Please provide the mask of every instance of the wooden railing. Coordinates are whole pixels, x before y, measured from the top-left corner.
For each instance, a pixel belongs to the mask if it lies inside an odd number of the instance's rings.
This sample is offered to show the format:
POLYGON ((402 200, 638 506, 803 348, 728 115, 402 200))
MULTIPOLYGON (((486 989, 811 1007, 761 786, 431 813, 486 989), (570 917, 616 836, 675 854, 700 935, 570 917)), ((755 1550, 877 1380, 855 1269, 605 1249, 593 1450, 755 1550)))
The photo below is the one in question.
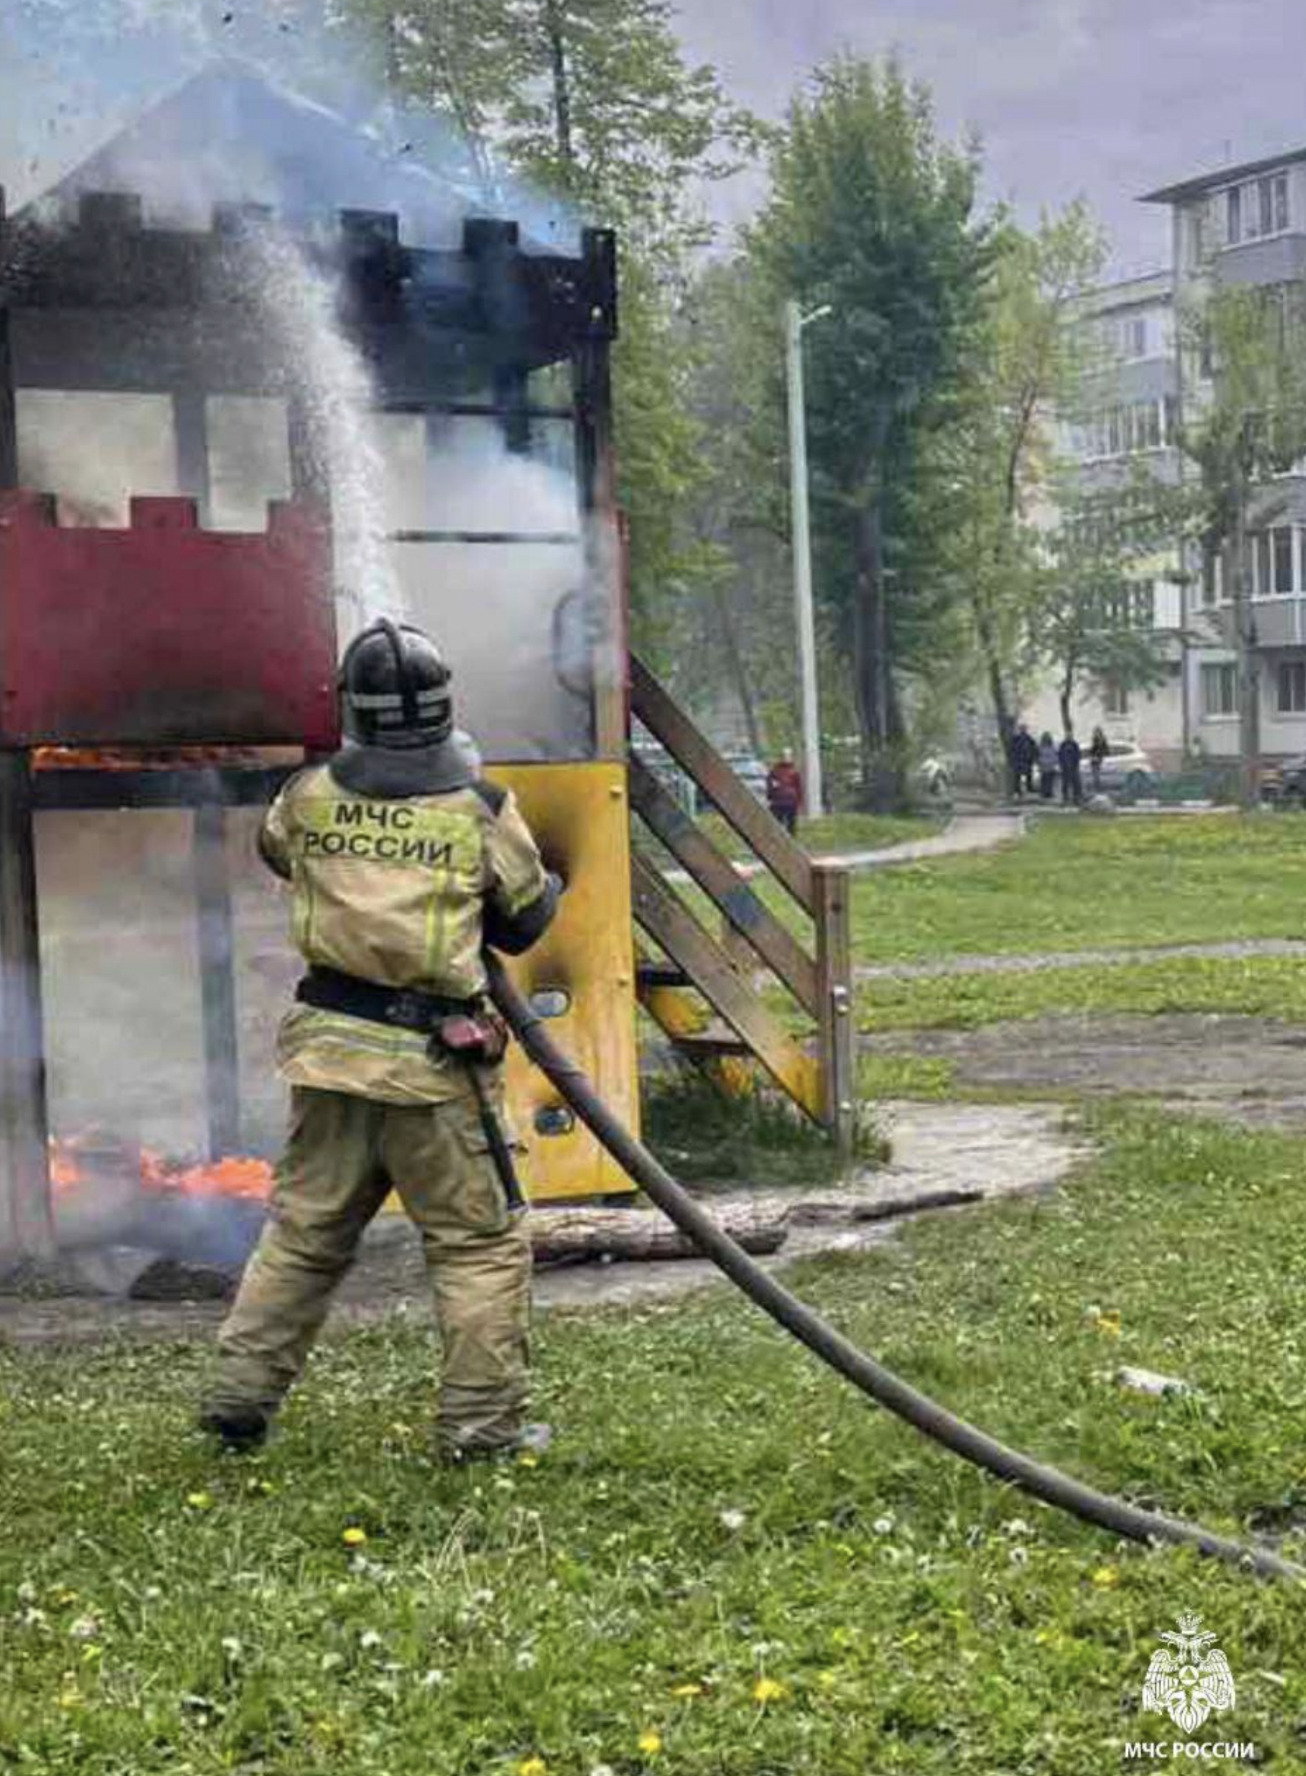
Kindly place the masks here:
POLYGON ((755 1059, 807 1114, 827 1128, 846 1152, 851 1146, 856 1112, 847 870, 811 859, 752 794, 649 670, 631 659, 632 711, 812 922, 815 954, 809 953, 729 859, 637 756, 630 759, 631 808, 723 916, 723 934, 715 936, 655 866, 636 854, 632 865, 635 921, 662 953, 663 962, 644 957, 639 972, 640 999, 683 1054, 727 1069, 742 1060, 755 1059), (757 992, 753 976, 764 965, 815 1024, 814 1054, 794 1039, 757 992), (715 1028, 694 1008, 699 995, 722 1022, 715 1028))

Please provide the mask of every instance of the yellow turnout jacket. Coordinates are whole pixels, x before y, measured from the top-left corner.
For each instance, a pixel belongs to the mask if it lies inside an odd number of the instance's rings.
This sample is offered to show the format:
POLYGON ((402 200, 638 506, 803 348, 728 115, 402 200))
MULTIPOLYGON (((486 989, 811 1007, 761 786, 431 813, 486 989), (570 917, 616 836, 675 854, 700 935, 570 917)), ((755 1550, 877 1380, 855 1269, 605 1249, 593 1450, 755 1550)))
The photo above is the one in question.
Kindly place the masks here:
MULTIPOLYGON (((486 983, 481 957, 484 908, 510 924, 551 892, 537 848, 511 794, 480 783, 443 791, 380 799, 344 787, 325 765, 302 770, 283 787, 265 817, 259 841, 264 859, 291 884, 292 940, 308 964, 327 967, 376 984, 463 999, 480 994, 486 983)), ((282 1023, 278 1043, 279 1068, 289 1083, 399 1103, 436 1102, 465 1094, 469 1084, 460 1066, 430 1055, 423 1034, 297 1003, 282 1023)))

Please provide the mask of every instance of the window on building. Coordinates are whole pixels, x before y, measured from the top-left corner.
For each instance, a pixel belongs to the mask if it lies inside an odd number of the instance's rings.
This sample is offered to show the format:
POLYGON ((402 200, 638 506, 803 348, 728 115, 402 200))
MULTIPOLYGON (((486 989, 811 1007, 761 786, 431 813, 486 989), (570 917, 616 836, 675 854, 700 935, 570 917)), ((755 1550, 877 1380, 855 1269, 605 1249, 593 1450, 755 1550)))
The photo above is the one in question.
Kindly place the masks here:
POLYGON ((1131 622, 1134 627, 1141 629, 1152 629, 1155 625, 1156 596, 1154 583, 1149 581, 1135 585, 1132 592, 1131 622))
POLYGON ((1279 714, 1297 714, 1306 713, 1306 659, 1279 663, 1277 678, 1278 694, 1277 707, 1279 714))
POLYGON ((1237 714, 1237 681, 1236 666, 1231 663, 1203 664, 1201 672, 1202 710, 1205 718, 1229 717, 1237 714))
POLYGON ((1291 527, 1275 528, 1271 534, 1273 559, 1273 588, 1276 594, 1291 593, 1294 589, 1293 533, 1291 527))
POLYGON ((1118 681, 1108 679, 1103 686, 1103 704, 1105 715, 1113 717, 1123 717, 1129 713, 1128 689, 1118 681))
POLYGON ((1145 317, 1129 317, 1125 322, 1123 344, 1124 354, 1130 358, 1137 359, 1145 357, 1147 353, 1147 325, 1145 317))
POLYGON ((1287 231, 1290 221, 1288 176, 1286 172, 1275 175, 1272 182, 1274 189, 1274 231, 1287 231))
POLYGON ((1285 231, 1290 223, 1289 182, 1287 172, 1281 172, 1264 176, 1241 185, 1228 188, 1226 192, 1226 243, 1232 246, 1285 231))

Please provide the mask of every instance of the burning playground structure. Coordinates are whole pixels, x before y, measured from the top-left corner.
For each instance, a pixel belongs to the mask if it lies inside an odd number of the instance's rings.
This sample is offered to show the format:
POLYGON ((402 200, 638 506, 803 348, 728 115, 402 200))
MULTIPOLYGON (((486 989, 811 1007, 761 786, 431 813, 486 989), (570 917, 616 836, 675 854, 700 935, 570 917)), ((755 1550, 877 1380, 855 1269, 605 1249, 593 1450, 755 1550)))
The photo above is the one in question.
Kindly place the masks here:
MULTIPOLYGON (((638 1129, 638 1007, 680 1056, 732 1091, 765 1077, 848 1148, 855 1099, 846 877, 794 845, 626 646, 622 535, 614 490, 609 355, 617 324, 614 236, 602 228, 541 240, 555 225, 476 215, 464 193, 243 69, 223 65, 194 77, 33 204, 0 226, 0 1271, 72 1248, 82 1274, 162 1256, 237 1265, 257 1228, 285 1115, 273 1057, 275 1029, 301 967, 287 939, 283 893, 255 858, 261 809, 290 772, 337 745, 336 659, 352 632, 378 614, 414 621, 437 638, 454 665, 458 717, 568 883, 558 920, 512 972, 621 1122, 638 1129), (702 790, 799 910, 798 933, 771 910, 627 741, 632 715, 702 790), (804 1045, 756 991, 764 966, 815 1030, 804 1045), (703 898, 690 904, 655 861, 660 847, 703 898), (656 847, 631 852, 632 813, 656 847)), ((629 1192, 631 1181, 545 1079, 514 1050, 506 1083, 530 1196, 553 1203, 629 1192)))
MULTIPOLYGON (((523 965, 524 983, 558 1004, 581 1057, 627 1114, 634 1114, 634 1030, 620 633, 620 547, 612 485, 608 352, 617 322, 611 233, 587 230, 573 252, 544 250, 509 221, 449 212, 412 242, 400 210, 335 207, 296 180, 345 161, 337 205, 386 189, 368 145, 348 142, 342 124, 234 70, 200 76, 35 205, 0 226, 0 1253, 45 1257, 61 1244, 136 1244, 184 1203, 223 1197, 242 1215, 265 1194, 282 1118, 270 1044, 296 965, 283 936, 283 906, 253 856, 258 812, 289 771, 337 744, 336 658, 350 631, 375 613, 409 617, 437 635, 456 664, 461 720, 578 887, 555 931, 523 965), (249 202, 210 200, 207 216, 168 226, 147 183, 226 128, 242 144, 255 123, 267 141, 249 202), (146 190, 122 188, 142 168, 146 190)), ((535 1194, 576 1197, 621 1188, 621 1176, 523 1068, 510 1084, 515 1115, 539 1133, 530 1177, 535 1194)))

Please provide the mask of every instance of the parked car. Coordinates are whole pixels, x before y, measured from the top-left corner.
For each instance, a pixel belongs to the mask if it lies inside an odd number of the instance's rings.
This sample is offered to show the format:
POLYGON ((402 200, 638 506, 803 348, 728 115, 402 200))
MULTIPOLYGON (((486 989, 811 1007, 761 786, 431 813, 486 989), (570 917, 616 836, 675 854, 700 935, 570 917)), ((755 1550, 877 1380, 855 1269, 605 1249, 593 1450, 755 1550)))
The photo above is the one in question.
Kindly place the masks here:
MULTIPOLYGON (((1151 759, 1137 744, 1129 742, 1110 742, 1107 755, 1101 764, 1100 783, 1102 791, 1110 795, 1145 796, 1154 789, 1156 774, 1151 759)), ((1085 756, 1083 767, 1086 788, 1091 790, 1092 782, 1089 761, 1085 756)))
POLYGON ((1262 799, 1268 803, 1288 809, 1300 811, 1306 808, 1306 754, 1300 754, 1287 760, 1278 766, 1269 768, 1262 774, 1260 791, 1262 799))
POLYGON ((633 753, 652 773, 692 819, 699 810, 699 800, 694 782, 659 743, 640 735, 632 739, 631 748, 633 753))
MULTIPOLYGON (((729 748, 722 751, 722 758, 732 772, 757 800, 765 804, 766 800, 767 766, 754 754, 743 748, 729 748)), ((706 812, 712 810, 712 805, 706 796, 700 796, 700 810, 706 812)))

